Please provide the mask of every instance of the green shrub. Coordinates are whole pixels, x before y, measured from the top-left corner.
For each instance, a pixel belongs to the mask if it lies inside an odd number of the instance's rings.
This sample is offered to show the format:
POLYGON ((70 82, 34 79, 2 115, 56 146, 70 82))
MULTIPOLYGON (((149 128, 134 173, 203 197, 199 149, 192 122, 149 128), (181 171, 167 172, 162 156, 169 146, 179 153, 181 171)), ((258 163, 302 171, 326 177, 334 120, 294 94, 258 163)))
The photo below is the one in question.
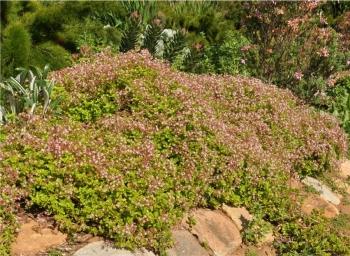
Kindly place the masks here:
POLYGON ((57 39, 57 32, 61 31, 64 24, 71 18, 66 14, 70 14, 64 8, 64 3, 59 3, 55 2, 53 3, 49 3, 45 5, 41 6, 35 14, 31 21, 30 26, 30 31, 34 43, 42 43, 51 40, 57 39))
POLYGON ((255 217, 253 220, 249 221, 248 225, 244 231, 243 238, 245 242, 249 244, 249 243, 258 244, 263 239, 266 234, 272 231, 272 225, 262 219, 255 217))
POLYGON ((218 51, 214 52, 211 58, 214 65, 217 73, 224 74, 229 74, 233 75, 240 74, 248 75, 250 73, 249 68, 252 64, 248 62, 253 58, 245 55, 250 54, 250 52, 243 49, 250 46, 250 41, 240 33, 236 31, 228 31, 222 44, 219 46, 218 51))
POLYGON ((31 38, 29 32, 25 28, 23 24, 17 22, 12 24, 11 24, 4 29, 3 34, 4 39, 1 45, 1 75, 7 77, 13 75, 16 67, 27 67, 29 63, 30 52, 31 48, 31 38))
POLYGON ((226 35, 226 32, 232 28, 230 22, 225 17, 224 11, 220 7, 218 2, 204 1, 200 2, 172 2, 164 5, 162 10, 165 14, 166 25, 173 28, 174 27, 184 29, 188 34, 188 44, 192 45, 201 40, 201 34, 204 33, 207 41, 213 44, 223 41, 226 35))
POLYGON ((350 135, 350 76, 348 76, 341 79, 340 79, 336 82, 335 86, 329 89, 328 94, 331 97, 329 111, 334 115, 339 118, 340 121, 342 126, 346 132, 350 135))
POLYGON ((52 42, 47 42, 35 46, 32 51, 31 54, 31 64, 38 67, 42 68, 47 64, 51 65, 49 66, 54 70, 59 69, 68 66, 71 64, 71 60, 70 53, 68 52, 62 47, 52 42))

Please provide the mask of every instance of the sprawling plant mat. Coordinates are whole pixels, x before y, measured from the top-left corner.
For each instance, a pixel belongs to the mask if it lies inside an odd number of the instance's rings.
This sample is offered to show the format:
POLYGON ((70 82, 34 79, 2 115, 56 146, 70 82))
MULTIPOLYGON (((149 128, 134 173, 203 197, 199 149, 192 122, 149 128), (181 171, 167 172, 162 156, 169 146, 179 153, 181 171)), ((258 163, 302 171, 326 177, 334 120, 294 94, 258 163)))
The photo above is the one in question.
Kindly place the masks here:
MULTIPOLYGON (((5 227, 14 221, 8 213, 15 213, 20 206, 34 212, 43 212, 54 217, 59 226, 67 232, 87 232, 115 240, 117 246, 129 247, 142 246, 161 252, 170 244, 170 230, 181 218, 185 212, 194 207, 217 207, 223 203, 246 206, 253 212, 277 226, 296 218, 296 205, 290 202, 287 182, 290 176, 307 175, 315 176, 334 170, 339 159, 345 156, 347 148, 346 137, 335 118, 306 106, 289 92, 252 78, 212 75, 195 75, 174 71, 166 64, 153 59, 147 52, 131 52, 119 55, 103 52, 84 62, 50 74, 56 83, 54 99, 62 101, 53 114, 45 119, 23 115, 18 122, 1 127, 0 142, 1 225, 5 227)), ((309 236, 317 223, 310 221, 291 227, 285 225, 280 238, 281 244, 293 243, 296 230, 304 228, 309 236)), ((325 246, 340 238, 323 232, 325 246)), ((346 251, 345 246, 329 247, 338 254, 346 251)), ((293 250, 300 252, 303 248, 294 246, 293 250)), ((282 245, 281 252, 288 247, 282 245)))

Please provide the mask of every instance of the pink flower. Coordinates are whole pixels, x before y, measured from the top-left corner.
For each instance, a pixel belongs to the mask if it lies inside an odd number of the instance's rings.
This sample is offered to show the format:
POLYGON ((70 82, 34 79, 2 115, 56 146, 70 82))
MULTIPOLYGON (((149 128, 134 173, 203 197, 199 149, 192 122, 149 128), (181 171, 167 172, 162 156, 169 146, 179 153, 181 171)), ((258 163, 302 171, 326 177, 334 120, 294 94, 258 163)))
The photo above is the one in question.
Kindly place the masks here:
POLYGON ((322 48, 317 52, 319 56, 324 57, 328 57, 329 55, 329 50, 325 47, 322 48))
POLYGON ((303 21, 299 18, 294 18, 296 19, 288 20, 287 22, 288 26, 292 29, 293 32, 295 32, 299 30, 299 24, 303 21))
POLYGON ((302 79, 303 75, 304 74, 300 71, 298 71, 294 73, 294 75, 295 79, 300 80, 302 79))
POLYGON ((306 9, 308 9, 310 11, 318 7, 319 3, 319 1, 317 0, 315 1, 307 1, 306 3, 306 7, 305 5, 306 9))

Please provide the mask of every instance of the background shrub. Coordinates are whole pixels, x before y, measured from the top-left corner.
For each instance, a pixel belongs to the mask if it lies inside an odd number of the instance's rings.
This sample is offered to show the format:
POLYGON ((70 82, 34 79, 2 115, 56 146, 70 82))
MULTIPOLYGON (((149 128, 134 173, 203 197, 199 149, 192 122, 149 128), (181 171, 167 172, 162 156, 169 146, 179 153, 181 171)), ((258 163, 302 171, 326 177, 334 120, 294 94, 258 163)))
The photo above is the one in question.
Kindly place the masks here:
POLYGON ((47 64, 49 63, 51 68, 54 70, 69 66, 72 62, 70 53, 60 46, 51 42, 47 42, 35 46, 32 50, 31 53, 31 63, 36 66, 42 68, 47 64))
POLYGON ((3 32, 3 41, 1 44, 1 54, 2 52, 1 61, 1 76, 7 76, 12 75, 16 67, 27 67, 29 63, 29 59, 31 46, 31 40, 30 35, 22 23, 15 23, 8 26, 3 32))
POLYGON ((347 61, 350 55, 349 48, 342 46, 340 37, 343 36, 327 25, 327 21, 320 10, 322 5, 309 2, 279 3, 267 2, 255 3, 251 2, 245 6, 247 13, 246 18, 243 22, 245 31, 247 36, 257 48, 257 53, 255 61, 255 75, 267 81, 289 89, 301 98, 312 104, 318 104, 320 95, 324 94, 327 89, 325 82, 330 75, 334 73, 347 68, 347 61))
POLYGON ((342 127, 343 127, 346 132, 350 135, 350 76, 346 76, 344 77, 339 79, 332 88, 329 89, 328 94, 331 97, 329 111, 334 115, 340 119, 342 127))

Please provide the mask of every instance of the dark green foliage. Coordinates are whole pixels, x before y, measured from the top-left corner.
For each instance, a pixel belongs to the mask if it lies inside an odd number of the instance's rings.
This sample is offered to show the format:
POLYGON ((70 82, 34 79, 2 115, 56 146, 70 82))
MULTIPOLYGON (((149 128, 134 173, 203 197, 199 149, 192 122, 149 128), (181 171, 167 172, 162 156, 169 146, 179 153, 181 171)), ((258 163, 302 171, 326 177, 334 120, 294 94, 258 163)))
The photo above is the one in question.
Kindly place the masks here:
POLYGON ((27 67, 29 63, 30 52, 31 48, 31 40, 30 35, 22 23, 14 23, 5 28, 3 35, 4 38, 1 44, 1 75, 6 77, 12 75, 13 75, 14 71, 16 67, 27 67))
POLYGON ((151 22, 151 20, 155 18, 157 14, 158 9, 157 5, 159 4, 154 1, 123 1, 122 4, 127 14, 127 19, 132 19, 144 25, 145 25, 151 22))
POLYGON ((76 24, 69 24, 65 26, 63 31, 59 34, 60 38, 65 41, 70 42, 79 50, 83 52, 85 48, 89 48, 93 52, 99 52, 107 47, 109 47, 115 50, 119 50, 122 36, 122 33, 119 27, 113 27, 109 25, 104 25, 99 20, 87 18, 83 22, 76 24))
POLYGON ((331 98, 329 110, 332 113, 337 117, 338 117, 344 130, 350 135, 350 76, 348 76, 338 80, 334 87, 329 89, 329 94, 331 98))
POLYGON ((119 19, 118 14, 115 13, 110 11, 109 12, 103 11, 100 12, 96 11, 95 11, 91 18, 94 20, 98 20, 99 21, 106 26, 107 25, 111 26, 112 27, 119 27, 122 23, 123 22, 119 19))
POLYGON ((133 20, 133 18, 131 21, 127 23, 124 30, 120 49, 122 52, 126 52, 132 49, 136 49, 134 48, 139 44, 140 38, 139 38, 141 34, 140 34, 142 30, 142 26, 137 20, 133 20))
POLYGON ((38 12, 36 12, 34 19, 30 26, 30 30, 34 43, 39 43, 51 40, 57 40, 57 32, 61 31, 65 23, 70 17, 66 15, 62 15, 63 13, 68 14, 64 8, 64 3, 60 3, 49 3, 45 6, 42 6, 38 12))
POLYGON ((323 10, 330 23, 330 24, 334 26, 336 23, 338 18, 340 17, 346 12, 350 10, 350 3, 345 1, 328 1, 330 2, 326 2, 322 7, 322 11, 323 10))
POLYGON ((69 52, 67 51, 62 47, 52 42, 47 42, 35 46, 32 51, 31 54, 31 63, 36 66, 43 68, 46 64, 49 64, 52 70, 54 70, 62 68, 70 65, 71 63, 71 57, 69 52))
POLYGON ((173 2, 163 8, 166 15, 166 22, 171 28, 178 27, 185 29, 189 33, 190 45, 197 43, 201 36, 201 33, 204 33, 207 41, 213 44, 222 41, 225 36, 226 31, 230 29, 229 21, 226 20, 220 7, 218 2, 206 1, 193 2, 189 1, 190 2, 173 2))
POLYGON ((148 25, 146 26, 144 34, 143 47, 147 49, 153 55, 157 54, 156 53, 156 51, 157 45, 160 39, 162 31, 162 29, 159 25, 155 24, 151 24, 153 25, 148 25))

